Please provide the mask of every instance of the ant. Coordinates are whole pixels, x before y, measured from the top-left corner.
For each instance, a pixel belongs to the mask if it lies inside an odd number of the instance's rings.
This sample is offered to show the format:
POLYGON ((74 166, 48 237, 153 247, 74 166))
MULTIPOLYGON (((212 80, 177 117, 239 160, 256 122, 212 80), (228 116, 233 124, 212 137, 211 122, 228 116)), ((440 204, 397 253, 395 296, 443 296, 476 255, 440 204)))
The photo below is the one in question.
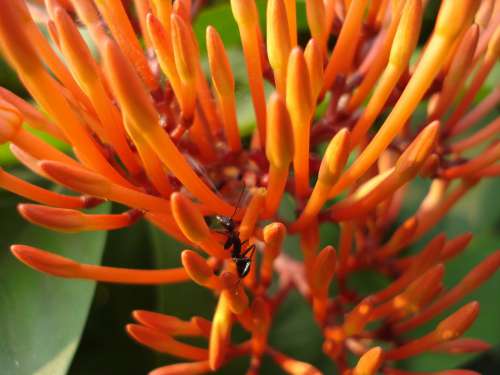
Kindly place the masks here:
POLYGON ((224 229, 223 234, 228 235, 224 245, 225 250, 231 249, 231 257, 236 266, 237 273, 240 279, 244 278, 250 271, 252 258, 256 248, 255 243, 243 251, 242 250, 244 246, 249 240, 241 241, 238 230, 236 232, 236 225, 233 218, 236 213, 244 191, 243 189, 232 217, 218 215, 215 217, 224 229), (246 255, 250 253, 250 256, 246 255))

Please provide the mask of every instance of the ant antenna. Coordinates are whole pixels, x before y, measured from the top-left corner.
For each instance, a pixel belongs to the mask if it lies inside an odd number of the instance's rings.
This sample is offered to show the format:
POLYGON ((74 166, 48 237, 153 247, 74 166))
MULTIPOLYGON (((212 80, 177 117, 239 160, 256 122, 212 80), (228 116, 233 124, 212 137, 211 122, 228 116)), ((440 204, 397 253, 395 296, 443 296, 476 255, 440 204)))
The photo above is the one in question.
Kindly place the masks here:
POLYGON ((245 186, 244 186, 239 196, 237 203, 235 207, 235 209, 231 217, 231 220, 234 217, 237 212, 238 209, 240 204, 245 191, 245 186))

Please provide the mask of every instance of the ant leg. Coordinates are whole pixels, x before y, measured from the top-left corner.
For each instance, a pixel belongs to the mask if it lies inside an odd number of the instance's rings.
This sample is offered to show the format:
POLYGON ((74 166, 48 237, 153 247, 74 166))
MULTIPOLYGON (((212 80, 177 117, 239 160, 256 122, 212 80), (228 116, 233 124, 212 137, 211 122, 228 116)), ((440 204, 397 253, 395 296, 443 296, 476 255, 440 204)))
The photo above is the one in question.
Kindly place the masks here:
POLYGON ((250 252, 251 251, 249 258, 252 259, 253 256, 256 249, 256 245, 254 244, 253 244, 244 251, 241 256, 242 258, 246 256, 246 254, 250 252))

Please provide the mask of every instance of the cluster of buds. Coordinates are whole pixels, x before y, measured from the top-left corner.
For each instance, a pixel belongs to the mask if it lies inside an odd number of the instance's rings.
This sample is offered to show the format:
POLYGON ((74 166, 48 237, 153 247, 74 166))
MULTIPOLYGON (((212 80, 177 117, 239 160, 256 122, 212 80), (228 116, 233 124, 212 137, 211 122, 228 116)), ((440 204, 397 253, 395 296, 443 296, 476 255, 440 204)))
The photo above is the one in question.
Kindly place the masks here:
MULTIPOLYGON (((440 233, 412 255, 402 254, 438 223, 461 197, 482 179, 500 176, 499 118, 464 139, 456 140, 499 104, 500 90, 496 88, 474 107, 472 102, 500 55, 500 1, 491 0, 443 0, 432 33, 415 63, 409 62, 419 39, 422 16, 428 0, 305 0, 310 39, 302 46, 297 41, 296 4, 294 0, 267 0, 267 33, 262 32, 255 0, 231 0, 231 8, 240 33, 256 123, 249 147, 242 145, 238 127, 234 77, 221 37, 213 26, 205 30, 209 71, 204 73, 192 21, 205 3, 201 0, 137 0, 134 12, 127 12, 128 1, 48 0, 44 2, 3 1, 0 16, 0 48, 38 106, 33 106, 6 89, 0 88, 0 143, 9 143, 13 155, 30 170, 81 195, 67 195, 46 190, 0 169, 0 187, 36 203, 19 205, 19 213, 33 224, 64 232, 110 230, 130 226, 145 219, 192 250, 183 250, 178 269, 138 270, 83 264, 31 246, 12 245, 12 254, 32 268, 55 276, 117 283, 164 284, 192 281, 211 290, 218 301, 211 321, 195 315, 189 322, 155 312, 135 311, 127 332, 138 342, 186 362, 154 369, 151 375, 198 374, 217 370, 235 357, 250 356, 249 374, 257 374, 266 355, 289 374, 321 374, 313 365, 292 358, 267 343, 273 317, 291 290, 299 290, 324 335, 323 350, 344 374, 411 374, 396 368, 396 362, 428 351, 475 352, 489 348, 483 341, 461 337, 478 316, 479 304, 455 305, 494 274, 500 266, 500 250, 493 253, 477 265, 452 289, 442 285, 446 263, 464 250, 471 239, 470 233, 450 239, 440 233), (415 213, 391 232, 398 219, 409 183, 418 176, 431 180, 429 191, 415 213), (392 279, 387 288, 365 296, 348 286, 351 274, 371 269, 392 279), (450 308, 456 309, 429 333, 413 340, 404 335, 450 308), (120 214, 89 214, 81 211, 108 200, 131 208, 120 214), (320 249, 319 226, 326 224, 340 227, 340 241, 320 249), (66 154, 29 132, 26 124, 69 145, 73 153, 66 154), (294 259, 283 244, 288 232, 299 236, 303 259, 294 259), (279 206, 285 193, 295 200, 296 217, 280 217, 279 206), (236 323, 249 333, 248 341, 232 343, 231 332, 236 323), (425 102, 428 111, 422 124, 409 125, 414 111, 425 102), (80 25, 87 29, 99 56, 96 60, 79 32, 80 25), (182 337, 205 337, 208 346, 199 347, 181 341, 182 337), (217 232, 207 224, 207 217, 217 217, 227 225, 217 232), (46 24, 52 42, 43 37, 33 18, 46 24), (274 86, 274 92, 266 99, 264 81, 274 86), (339 288, 333 296, 329 288, 334 282, 339 288), (347 360, 353 355, 359 357, 355 366, 347 360), (468 152, 485 145, 478 154, 468 152)), ((471 374, 466 369, 438 374, 471 374)))

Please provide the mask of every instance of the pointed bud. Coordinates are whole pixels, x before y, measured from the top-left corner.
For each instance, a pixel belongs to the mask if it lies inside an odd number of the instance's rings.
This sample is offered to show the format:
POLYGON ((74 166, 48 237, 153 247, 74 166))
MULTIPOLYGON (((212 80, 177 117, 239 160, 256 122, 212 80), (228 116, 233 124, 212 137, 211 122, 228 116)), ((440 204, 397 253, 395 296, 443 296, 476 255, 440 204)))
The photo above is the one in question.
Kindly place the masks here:
POLYGON ((226 293, 222 293, 219 298, 213 319, 209 342, 209 362, 211 371, 215 371, 221 367, 225 359, 227 351, 229 347, 231 336, 232 320, 231 311, 229 307, 229 304, 226 293))
POLYGON ((307 21, 312 37, 324 46, 326 42, 327 25, 326 22, 325 5, 323 0, 306 0, 306 11, 307 21))
POLYGON ((272 259, 276 258, 281 250, 282 245, 286 235, 286 228, 284 224, 277 222, 266 225, 263 230, 263 238, 266 246, 264 256, 269 255, 272 259))
POLYGON ((285 4, 283 0, 270 0, 267 4, 267 51, 270 65, 273 69, 275 76, 277 85, 279 92, 283 95, 285 94, 288 59, 290 53, 291 47, 290 35, 285 4))
POLYGON ((364 327, 368 322, 369 317, 373 309, 373 298, 368 297, 363 300, 350 312, 345 316, 343 327, 344 331, 347 336, 355 335, 363 330, 364 327))
POLYGON ((191 320, 199 329, 206 338, 210 337, 210 334, 212 326, 212 322, 202 317, 196 316, 194 316, 191 320))
POLYGON ((413 176, 424 164, 434 147, 437 138, 439 127, 439 121, 434 121, 423 129, 406 149, 397 161, 395 168, 396 168, 396 172, 406 176, 406 175, 413 176))
POLYGON ((176 340, 170 336, 161 332, 156 329, 136 324, 128 324, 126 327, 127 333, 134 339, 140 343, 157 351, 181 358, 197 361, 206 360, 208 356, 207 350, 183 343, 176 340))
POLYGON ((182 194, 177 192, 171 195, 171 205, 172 213, 177 223, 186 237, 195 243, 200 243, 208 237, 210 236, 209 229, 202 215, 195 205, 186 197, 182 194))
POLYGON ((49 229, 65 232, 79 232, 85 227, 86 223, 84 216, 84 214, 76 210, 66 209, 30 204, 20 204, 17 209, 25 219, 34 224, 42 226, 49 229))
POLYGON ((231 67, 222 41, 216 29, 211 26, 208 26, 206 32, 206 41, 210 70, 215 88, 220 96, 223 97, 232 96, 234 92, 234 85, 235 85, 231 67))
POLYGON ((422 20, 422 0, 410 0, 405 4, 397 30, 393 40, 389 60, 390 63, 401 68, 406 67, 418 41, 422 20))
POLYGON ((269 100, 268 117, 267 124, 266 155, 271 165, 278 169, 288 169, 289 165, 292 161, 294 152, 293 133, 291 122, 285 103, 278 93, 273 93, 269 100))
POLYGON ((324 154, 318 175, 318 180, 322 183, 330 187, 333 186, 339 177, 347 160, 350 149, 350 133, 346 128, 342 128, 331 140, 324 154))
POLYGON ((295 127, 297 126, 309 128, 309 124, 304 124, 303 121, 309 121, 313 110, 313 101, 311 95, 311 86, 308 68, 302 50, 296 46, 291 52, 288 61, 286 93, 286 103, 294 128, 294 132, 296 131, 295 127))
POLYGON ((477 317, 479 312, 479 302, 473 301, 464 306, 438 324, 434 332, 440 340, 445 341, 454 339, 460 336, 470 327, 477 317))
POLYGON ((176 14, 172 14, 171 19, 172 44, 177 71, 182 82, 190 88, 194 90, 194 87, 196 78, 197 66, 199 59, 199 52, 197 47, 194 43, 187 25, 183 19, 176 14))
POLYGON ((252 196, 249 203, 242 220, 239 228, 240 238, 243 240, 249 239, 252 235, 254 231, 257 221, 259 220, 264 208, 265 201, 266 195, 266 188, 255 188, 252 192, 252 196))
POLYGON ((54 276, 70 278, 73 277, 74 273, 78 271, 79 265, 78 263, 62 256, 38 249, 33 247, 21 245, 12 245, 11 248, 12 253, 22 262, 30 267, 42 272, 50 274, 54 276))
POLYGON ((382 364, 383 358, 383 351, 381 347, 374 347, 362 355, 358 361, 355 368, 353 370, 352 375, 376 375, 378 370, 382 364))
POLYGON ((230 0, 233 15, 235 19, 239 26, 244 28, 249 29, 257 27, 258 23, 258 14, 256 5, 254 0, 230 0))
POLYGON ((320 252, 317 256, 314 263, 311 284, 312 293, 319 297, 324 297, 327 295, 329 287, 334 275, 336 267, 336 254, 335 250, 332 246, 328 246, 323 249, 320 252))
POLYGON ((163 333, 174 336, 198 336, 203 335, 201 331, 193 321, 184 321, 176 317, 154 312, 142 310, 135 310, 132 314, 133 318, 142 325, 155 329, 163 333))
POLYGON ((446 1, 441 4, 435 27, 435 33, 446 38, 454 39, 465 28, 469 26, 472 21, 480 2, 475 0, 459 0, 455 1, 446 1))
POLYGON ((200 285, 207 287, 214 288, 218 288, 221 286, 217 278, 214 274, 211 268, 205 259, 195 252, 190 250, 184 250, 181 255, 181 262, 189 276, 193 281, 200 285))
MULTIPOLYGON (((157 368, 149 373, 148 375, 199 375, 204 374, 210 371, 209 361, 201 361, 199 362, 178 363, 157 368)), ((171 1, 160 1, 163 3, 169 2, 171 1)))
POLYGON ((61 184, 66 186, 73 190, 82 192, 91 195, 106 198, 111 188, 111 183, 103 176, 82 167, 79 167, 67 165, 60 162, 50 161, 40 161, 39 166, 46 174, 61 184))
POLYGON ((310 39, 306 46, 304 53, 305 58, 309 73, 312 93, 313 102, 315 102, 322 88, 324 71, 323 55, 317 41, 314 39, 310 39))

